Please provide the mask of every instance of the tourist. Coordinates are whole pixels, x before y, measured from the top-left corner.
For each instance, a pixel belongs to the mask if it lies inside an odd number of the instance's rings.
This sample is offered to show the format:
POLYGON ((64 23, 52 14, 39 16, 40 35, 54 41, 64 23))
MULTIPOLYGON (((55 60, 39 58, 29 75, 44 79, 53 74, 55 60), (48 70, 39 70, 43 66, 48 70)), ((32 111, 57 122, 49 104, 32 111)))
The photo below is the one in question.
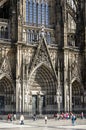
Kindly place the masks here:
POLYGON ((85 118, 84 117, 83 111, 81 114, 81 119, 85 118))
POLYGON ((22 114, 20 117, 20 124, 23 125, 24 123, 24 116, 22 114))
POLYGON ((47 124, 47 116, 45 116, 45 124, 47 124))
POLYGON ((72 125, 75 125, 75 122, 76 118, 74 114, 73 113, 71 117, 72 123, 72 125))

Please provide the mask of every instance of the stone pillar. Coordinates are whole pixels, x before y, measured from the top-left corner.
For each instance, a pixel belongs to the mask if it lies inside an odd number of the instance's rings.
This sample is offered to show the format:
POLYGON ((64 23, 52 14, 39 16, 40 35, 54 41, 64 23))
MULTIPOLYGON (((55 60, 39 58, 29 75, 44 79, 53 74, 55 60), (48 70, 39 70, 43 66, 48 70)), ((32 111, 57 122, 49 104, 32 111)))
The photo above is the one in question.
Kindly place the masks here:
POLYGON ((21 93, 21 84, 20 79, 17 79, 16 82, 16 112, 20 112, 21 114, 21 102, 22 98, 21 93))
MULTIPOLYGON (((19 112, 20 111, 19 108, 19 102, 21 97, 19 97, 19 88, 20 90, 20 94, 21 92, 21 46, 19 44, 17 47, 17 58, 16 71, 16 111, 19 112)), ((20 101, 20 103, 21 103, 21 102, 20 101)))
POLYGON ((61 82, 60 75, 61 77, 60 72, 61 74, 60 69, 60 62, 58 58, 58 83, 57 96, 58 109, 58 110, 60 114, 60 107, 61 103, 60 105, 60 99, 61 87, 61 82))
POLYGON ((42 112, 42 107, 41 100, 41 96, 39 92, 38 94, 38 111, 41 116, 42 112))
POLYGON ((67 98, 68 86, 69 88, 68 83, 68 52, 69 51, 65 50, 64 55, 64 111, 68 110, 67 109, 67 98))
POLYGON ((68 24, 64 23, 64 47, 67 47, 67 25, 68 24))
POLYGON ((23 27, 24 21, 24 17, 22 17, 26 14, 23 15, 24 6, 23 5, 25 1, 21 0, 18 2, 17 3, 17 7, 18 21, 18 41, 22 41, 23 39, 23 27))
POLYGON ((21 77, 21 70, 22 58, 22 54, 21 45, 17 45, 17 58, 16 71, 16 76, 17 78, 21 77))
POLYGON ((69 111, 72 111, 72 83, 70 83, 69 86, 69 111))

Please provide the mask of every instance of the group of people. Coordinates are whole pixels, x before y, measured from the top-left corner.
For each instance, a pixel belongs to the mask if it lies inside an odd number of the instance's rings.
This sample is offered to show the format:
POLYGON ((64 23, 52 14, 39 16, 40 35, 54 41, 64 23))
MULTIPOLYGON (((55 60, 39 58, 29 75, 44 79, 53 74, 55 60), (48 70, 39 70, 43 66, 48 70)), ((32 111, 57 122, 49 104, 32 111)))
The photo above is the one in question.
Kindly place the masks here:
MULTIPOLYGON (((65 113, 57 114, 59 113, 55 114, 54 115, 55 119, 59 119, 57 120, 62 119, 71 119, 72 123, 72 125, 75 125, 76 118, 75 114, 71 113, 65 113)), ((8 114, 7 119, 8 120, 13 121, 11 120, 16 120, 16 114, 8 114)), ((22 113, 20 116, 20 124, 23 125, 24 123, 24 115, 22 113)), ((44 120, 45 120, 45 124, 47 124, 48 117, 46 116, 48 115, 45 115, 44 120)), ((84 117, 83 111, 81 114, 81 119, 85 118, 84 117)), ((34 113, 33 118, 34 122, 36 119, 36 115, 34 113)))
MULTIPOLYGON (((16 120, 16 114, 8 114, 7 116, 7 120, 13 122, 11 121, 16 120)), ((20 116, 20 124, 23 125, 24 123, 24 118, 23 114, 21 115, 20 116)))
MULTIPOLYGON (((72 113, 66 113, 68 112, 59 114, 58 113, 56 114, 54 114, 55 119, 59 119, 57 120, 62 119, 71 119, 72 123, 72 125, 75 125, 75 122, 77 118, 76 115, 71 112, 72 113)), ((84 115, 82 111, 80 115, 81 119, 85 118, 84 117, 84 115)))
POLYGON ((10 112, 7 116, 7 120, 14 121, 12 120, 16 120, 16 114, 10 114, 10 112))

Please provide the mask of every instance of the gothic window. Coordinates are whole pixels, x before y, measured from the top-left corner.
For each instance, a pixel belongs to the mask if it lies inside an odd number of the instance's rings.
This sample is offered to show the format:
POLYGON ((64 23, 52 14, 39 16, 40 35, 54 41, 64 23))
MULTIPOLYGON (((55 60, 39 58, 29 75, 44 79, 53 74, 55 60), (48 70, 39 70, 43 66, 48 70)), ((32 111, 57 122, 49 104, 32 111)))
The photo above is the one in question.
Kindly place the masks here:
POLYGON ((48 3, 43 0, 40 1, 42 2, 38 2, 38 4, 36 0, 26 0, 26 23, 30 22, 28 23, 32 24, 39 25, 46 25, 46 27, 49 23, 49 7, 48 3))
POLYGON ((28 0, 26 0, 26 23, 30 22, 29 21, 29 4, 28 0))
POLYGON ((30 16, 30 24, 34 23, 33 22, 33 2, 34 1, 30 0, 30 11, 29 9, 30 13, 29 16, 30 14, 29 18, 30 16))
POLYGON ((32 41, 34 41, 34 35, 35 33, 33 29, 32 34, 32 41))
POLYGON ((73 18, 69 13, 68 16, 68 45, 72 45, 75 46, 75 34, 76 28, 76 24, 73 18))
POLYGON ((4 38, 4 27, 2 25, 1 30, 1 38, 4 38))
POLYGON ((30 42, 33 42, 33 30, 31 30, 30 37, 30 42))
POLYGON ((8 28, 6 26, 5 31, 5 37, 7 40, 8 36, 8 28))
POLYGON ((37 4, 35 0, 34 0, 33 7, 33 23, 36 24, 36 20, 37 8, 37 4))
POLYGON ((38 3, 38 25, 41 25, 41 3, 38 3))
POLYGON ((47 3, 46 4, 46 27, 49 23, 49 7, 47 3))
POLYGON ((28 30, 27 33, 27 42, 30 42, 30 30, 28 30))
POLYGON ((47 32, 46 35, 47 36, 46 39, 48 44, 52 43, 51 42, 51 36, 50 32, 47 32))
POLYGON ((45 5, 44 0, 42 0, 42 25, 46 24, 45 23, 45 5))

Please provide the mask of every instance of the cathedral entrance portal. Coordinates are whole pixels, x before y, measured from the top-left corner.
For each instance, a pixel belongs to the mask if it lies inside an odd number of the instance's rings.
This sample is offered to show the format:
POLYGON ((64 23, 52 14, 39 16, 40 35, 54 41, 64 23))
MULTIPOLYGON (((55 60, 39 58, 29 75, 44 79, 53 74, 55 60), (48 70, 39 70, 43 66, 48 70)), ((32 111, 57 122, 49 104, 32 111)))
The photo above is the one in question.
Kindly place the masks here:
POLYGON ((44 114, 45 102, 45 96, 44 95, 40 95, 40 98, 39 95, 33 95, 32 98, 32 113, 35 114, 44 114))
POLYGON ((83 90, 79 82, 78 81, 74 81, 72 84, 72 110, 77 112, 78 111, 82 111, 83 109, 83 90))
POLYGON ((0 82, 0 110, 1 114, 7 113, 6 114, 10 112, 11 112, 11 113, 15 111, 15 103, 14 99, 15 101, 14 96, 15 98, 14 93, 15 93, 13 88, 12 84, 9 79, 4 76, 5 77, 1 77, 0 82))
POLYGON ((54 98, 56 94, 56 87, 55 80, 54 76, 52 72, 49 68, 44 65, 42 65, 36 69, 33 73, 30 78, 30 90, 32 93, 32 113, 35 114, 36 114, 52 113, 53 112, 54 114, 54 110, 56 109, 56 104, 54 100, 54 98))

